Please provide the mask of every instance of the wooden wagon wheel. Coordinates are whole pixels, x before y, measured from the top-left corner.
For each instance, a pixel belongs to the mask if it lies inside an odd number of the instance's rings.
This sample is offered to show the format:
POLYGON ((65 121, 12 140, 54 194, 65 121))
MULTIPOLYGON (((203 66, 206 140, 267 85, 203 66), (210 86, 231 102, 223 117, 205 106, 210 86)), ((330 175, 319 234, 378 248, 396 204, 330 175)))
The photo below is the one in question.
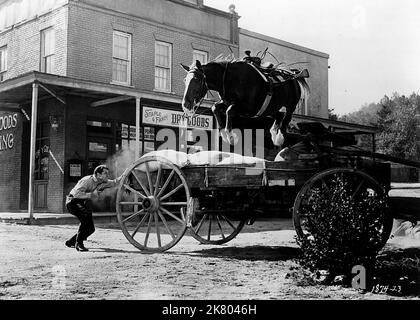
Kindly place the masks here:
POLYGON ((167 159, 156 156, 140 158, 124 172, 117 194, 116 203, 117 217, 122 230, 129 242, 139 249, 152 252, 163 252, 174 246, 183 236, 187 228, 187 222, 186 215, 188 207, 192 205, 189 188, 183 174, 179 168, 167 159))
POLYGON ((328 193, 333 181, 339 177, 342 181, 346 181, 347 185, 352 190, 348 190, 352 200, 357 201, 362 195, 365 197, 382 197, 386 200, 382 204, 380 211, 383 215, 383 223, 381 226, 381 231, 382 245, 384 245, 389 238, 392 229, 393 219, 389 211, 388 197, 384 188, 373 178, 364 172, 358 170, 347 168, 332 168, 324 171, 315 175, 306 182, 299 192, 295 200, 293 211, 293 219, 294 225, 297 235, 300 239, 312 236, 305 227, 306 218, 302 212, 302 209, 310 198, 314 190, 321 190, 328 193))
MULTIPOLYGON (((191 222, 190 232, 192 236, 202 244, 220 245, 229 242, 237 236, 243 228, 246 222, 250 217, 249 213, 250 209, 249 205, 242 204, 244 195, 241 191, 233 190, 229 192, 224 192, 215 194, 212 196, 215 202, 218 203, 218 207, 212 209, 202 208, 195 208, 193 218, 191 222)), ((204 207, 207 205, 204 202, 204 207)))
POLYGON ((199 214, 195 214, 195 222, 190 229, 191 235, 202 244, 220 245, 229 242, 237 236, 243 228, 248 218, 239 218, 239 220, 233 219, 221 213, 208 213, 204 212, 199 214))

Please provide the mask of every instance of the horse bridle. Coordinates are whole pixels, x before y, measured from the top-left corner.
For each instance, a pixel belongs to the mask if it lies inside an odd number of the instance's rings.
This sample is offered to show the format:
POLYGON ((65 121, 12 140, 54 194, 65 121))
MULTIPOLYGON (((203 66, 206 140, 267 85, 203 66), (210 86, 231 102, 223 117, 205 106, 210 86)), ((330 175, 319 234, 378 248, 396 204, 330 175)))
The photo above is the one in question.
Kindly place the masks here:
POLYGON ((192 73, 196 79, 197 78, 200 82, 200 88, 201 86, 200 96, 200 102, 194 106, 193 107, 193 114, 195 114, 198 109, 201 105, 202 101, 203 101, 205 96, 209 89, 206 81, 206 77, 203 71, 197 68, 195 68, 191 70, 190 69, 189 73, 192 73))

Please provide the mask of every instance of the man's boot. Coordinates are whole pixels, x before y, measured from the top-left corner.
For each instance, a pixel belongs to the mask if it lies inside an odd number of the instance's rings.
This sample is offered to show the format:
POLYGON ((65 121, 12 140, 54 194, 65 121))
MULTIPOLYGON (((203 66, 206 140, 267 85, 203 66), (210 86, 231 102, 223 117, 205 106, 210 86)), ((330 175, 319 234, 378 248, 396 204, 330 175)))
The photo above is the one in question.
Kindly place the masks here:
POLYGON ((78 238, 76 239, 76 243, 75 247, 77 251, 81 251, 84 252, 89 250, 85 247, 84 248, 83 240, 82 240, 78 238))
POLYGON ((74 248, 76 244, 76 241, 77 235, 74 235, 74 236, 65 242, 65 245, 70 248, 74 248))

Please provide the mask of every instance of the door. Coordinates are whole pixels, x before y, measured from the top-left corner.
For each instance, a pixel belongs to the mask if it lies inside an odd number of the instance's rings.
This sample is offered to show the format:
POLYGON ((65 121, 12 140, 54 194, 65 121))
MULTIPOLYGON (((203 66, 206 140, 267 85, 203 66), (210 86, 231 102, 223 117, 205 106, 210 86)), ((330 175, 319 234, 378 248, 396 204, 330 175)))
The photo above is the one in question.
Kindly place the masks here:
POLYGON ((106 161, 112 161, 111 158, 113 150, 112 149, 112 139, 103 137, 88 137, 88 153, 87 166, 87 170, 86 175, 93 174, 94 169, 99 165, 108 163, 106 161))

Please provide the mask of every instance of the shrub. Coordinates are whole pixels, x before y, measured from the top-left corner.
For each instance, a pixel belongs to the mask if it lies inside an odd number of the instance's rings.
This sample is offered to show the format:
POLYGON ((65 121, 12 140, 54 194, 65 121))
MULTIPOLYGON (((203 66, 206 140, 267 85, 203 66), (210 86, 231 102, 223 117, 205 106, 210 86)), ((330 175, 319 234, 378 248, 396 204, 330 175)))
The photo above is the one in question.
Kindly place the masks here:
POLYGON ((371 194, 367 188, 356 197, 353 197, 351 183, 345 179, 335 175, 330 181, 328 188, 311 188, 308 200, 300 209, 300 213, 305 219, 302 224, 306 237, 296 239, 303 252, 301 263, 312 270, 327 270, 330 274, 350 276, 352 267, 356 265, 363 265, 368 271, 373 269, 376 257, 384 244, 384 228, 386 216, 384 211, 387 207, 386 195, 371 194))

